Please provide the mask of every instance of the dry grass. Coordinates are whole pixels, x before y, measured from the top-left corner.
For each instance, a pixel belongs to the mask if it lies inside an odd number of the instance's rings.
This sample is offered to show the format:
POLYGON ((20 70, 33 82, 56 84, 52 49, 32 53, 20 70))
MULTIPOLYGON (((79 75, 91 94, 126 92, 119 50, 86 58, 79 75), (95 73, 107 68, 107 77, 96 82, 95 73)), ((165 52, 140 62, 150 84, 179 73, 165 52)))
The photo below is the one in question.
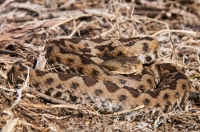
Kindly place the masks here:
POLYGON ((134 2, 124 1, 91 1, 83 0, 79 1, 73 0, 64 3, 64 0, 54 1, 42 1, 34 0, 30 3, 25 1, 20 2, 7 0, 0 4, 0 53, 2 54, 0 58, 0 76, 0 128, 3 132, 12 131, 81 131, 85 132, 96 131, 167 131, 200 131, 200 100, 188 101, 185 105, 185 110, 179 107, 168 113, 164 113, 152 110, 147 111, 139 110, 128 111, 107 115, 101 114, 91 108, 87 108, 81 105, 74 105, 61 102, 55 99, 54 102, 60 103, 60 105, 55 105, 47 103, 48 102, 37 97, 35 93, 48 100, 44 95, 28 88, 28 78, 24 78, 25 83, 22 86, 18 85, 18 89, 7 82, 7 74, 13 63, 19 60, 23 60, 27 57, 33 57, 38 58, 40 53, 44 48, 45 43, 50 40, 54 39, 78 37, 91 38, 127 38, 141 36, 151 36, 157 38, 160 44, 159 55, 158 61, 166 63, 173 63, 182 68, 190 79, 192 88, 191 90, 199 96, 200 82, 200 31, 199 17, 200 19, 199 1, 188 0, 184 2, 180 0, 176 1, 150 1, 138 0, 134 2), (11 55, 16 53, 20 56, 11 55), (10 53, 3 54, 5 51, 10 53))

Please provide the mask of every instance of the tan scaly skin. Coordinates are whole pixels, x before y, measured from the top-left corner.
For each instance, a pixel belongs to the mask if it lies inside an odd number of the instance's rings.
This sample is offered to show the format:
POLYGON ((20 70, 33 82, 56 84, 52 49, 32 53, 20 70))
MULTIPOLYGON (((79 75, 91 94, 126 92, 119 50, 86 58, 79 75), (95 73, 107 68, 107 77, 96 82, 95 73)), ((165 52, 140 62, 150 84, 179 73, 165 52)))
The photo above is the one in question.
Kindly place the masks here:
MULTIPOLYGON (((111 113, 134 108, 141 105, 145 105, 145 109, 157 108, 165 112, 172 109, 177 103, 177 99, 181 103, 185 102, 188 98, 190 91, 189 81, 186 75, 177 67, 170 64, 160 64, 156 62, 158 46, 158 42, 155 38, 145 37, 143 38, 134 38, 114 40, 93 39, 89 40, 76 38, 72 39, 58 40, 50 42, 46 47, 46 56, 48 63, 53 65, 61 63, 68 66, 70 71, 74 71, 76 73, 57 73, 47 72, 30 69, 30 85, 34 87, 39 91, 55 98, 61 99, 69 102, 76 103, 90 104, 90 105, 99 110, 106 113, 111 113), (149 65, 142 67, 141 63, 149 65), (97 63, 100 59, 102 63, 97 63), (139 58, 135 58, 136 55, 139 58)), ((18 62, 13 65, 13 66, 10 72, 10 79, 16 83, 20 83, 24 82, 17 76, 23 75, 27 75, 27 68, 22 63, 18 62)))

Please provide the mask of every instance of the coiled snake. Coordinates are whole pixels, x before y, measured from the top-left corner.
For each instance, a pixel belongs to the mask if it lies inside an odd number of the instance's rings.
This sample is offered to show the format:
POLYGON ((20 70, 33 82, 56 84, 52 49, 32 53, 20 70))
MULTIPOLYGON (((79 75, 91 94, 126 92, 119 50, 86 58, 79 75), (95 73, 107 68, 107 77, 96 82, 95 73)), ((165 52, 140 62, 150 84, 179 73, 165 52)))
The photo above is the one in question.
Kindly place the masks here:
MULTIPOLYGON (((177 67, 168 63, 160 63, 156 62, 158 46, 158 42, 155 38, 147 37, 142 38, 116 39, 109 40, 99 39, 82 39, 78 38, 57 40, 52 41, 47 44, 45 49, 46 51, 46 59, 50 65, 63 64, 69 67, 66 73, 60 72, 41 71, 30 68, 29 72, 30 76, 29 84, 34 87, 39 91, 52 97, 75 103, 89 104, 100 111, 107 112, 115 112, 134 108, 140 105, 145 105, 146 109, 156 108, 167 111, 173 108, 177 103, 181 103, 188 99, 190 88, 189 81, 186 75, 177 67)), ((17 83, 22 83, 23 81, 18 77, 22 75, 26 77, 27 73, 27 68, 22 63, 18 62, 13 65, 13 66, 10 72, 10 81, 17 83)))

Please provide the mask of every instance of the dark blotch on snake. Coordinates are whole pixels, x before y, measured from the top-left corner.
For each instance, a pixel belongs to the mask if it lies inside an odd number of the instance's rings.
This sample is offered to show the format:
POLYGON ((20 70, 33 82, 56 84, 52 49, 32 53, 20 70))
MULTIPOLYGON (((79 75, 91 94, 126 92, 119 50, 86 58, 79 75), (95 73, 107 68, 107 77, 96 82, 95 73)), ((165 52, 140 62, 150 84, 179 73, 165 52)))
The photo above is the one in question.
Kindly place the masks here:
POLYGON ((52 79, 54 78, 47 78, 45 82, 50 85, 52 84, 54 80, 52 79))
POLYGON ((77 89, 79 86, 79 84, 77 83, 72 82, 71 86, 69 86, 73 89, 77 89))
POLYGON ((135 98, 139 96, 140 92, 136 89, 130 88, 132 87, 124 86, 123 88, 129 91, 134 98, 135 96, 135 98))
POLYGON ((143 51, 147 52, 149 47, 148 48, 148 44, 147 43, 143 43, 143 51))
POLYGON ((104 83, 109 92, 114 92, 118 90, 120 88, 115 84, 110 82, 106 82, 106 80, 104 83))
POLYGON ((127 96, 125 95, 120 95, 119 100, 119 101, 123 101, 127 99, 127 96))
POLYGON ((61 84, 60 83, 57 87, 56 85, 56 88, 61 89, 63 88, 61 84))
POLYGON ((164 101, 165 100, 169 98, 169 96, 166 92, 163 97, 164 101))
POLYGON ((43 76, 49 72, 39 71, 41 70, 37 70, 35 71, 37 76, 43 76))
POLYGON ((97 83, 98 81, 95 79, 91 77, 85 76, 83 78, 85 84, 89 87, 97 83))
POLYGON ((146 98, 147 99, 144 99, 143 103, 145 104, 143 105, 148 105, 150 102, 150 100, 146 98))
POLYGON ((103 93, 101 89, 96 89, 95 92, 96 95, 98 96, 103 93))
POLYGON ((59 73, 58 76, 59 77, 61 81, 65 81, 75 76, 75 74, 69 74, 59 73))

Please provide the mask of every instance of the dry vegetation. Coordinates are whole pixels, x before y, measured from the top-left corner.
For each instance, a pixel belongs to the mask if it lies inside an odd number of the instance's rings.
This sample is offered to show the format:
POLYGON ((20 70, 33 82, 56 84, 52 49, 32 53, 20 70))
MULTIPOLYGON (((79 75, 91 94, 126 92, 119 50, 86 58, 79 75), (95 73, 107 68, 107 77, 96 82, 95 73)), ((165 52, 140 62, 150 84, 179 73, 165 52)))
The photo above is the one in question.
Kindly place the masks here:
POLYGON ((200 131, 200 97, 199 93, 200 85, 200 11, 200 0, 179 0, 175 1, 171 0, 124 0, 120 1, 114 0, 90 0, 29 0, 1 0, 0 3, 0 94, 0 130, 4 132, 11 131, 17 132, 22 131, 82 131, 86 132, 99 131, 120 131, 118 132, 130 131, 200 131), (36 96, 40 94, 35 91, 27 90, 19 91, 24 87, 11 85, 7 80, 7 74, 13 63, 20 60, 23 60, 28 57, 40 58, 39 54, 43 49, 46 42, 52 39, 81 37, 84 38, 128 38, 138 36, 151 36, 157 38, 160 45, 159 56, 158 61, 174 63, 183 69, 190 79, 192 88, 190 100, 185 104, 185 109, 177 108, 173 111, 167 113, 157 112, 153 110, 145 111, 139 110, 120 114, 106 115, 84 109, 79 105, 52 104, 49 100, 36 96))

